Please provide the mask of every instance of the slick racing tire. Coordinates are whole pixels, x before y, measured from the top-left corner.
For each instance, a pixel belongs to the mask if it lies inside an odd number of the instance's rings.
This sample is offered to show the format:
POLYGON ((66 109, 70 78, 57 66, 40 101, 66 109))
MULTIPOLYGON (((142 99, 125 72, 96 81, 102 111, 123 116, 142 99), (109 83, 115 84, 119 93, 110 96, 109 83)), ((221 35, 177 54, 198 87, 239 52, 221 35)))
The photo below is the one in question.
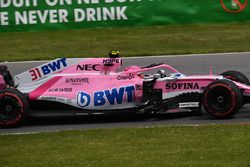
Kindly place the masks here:
POLYGON ((0 127, 3 128, 10 128, 20 126, 24 120, 25 114, 28 108, 28 103, 26 98, 22 93, 15 89, 12 89, 8 88, 1 91, 0 92, 0 127))
POLYGON ((249 79, 242 73, 238 71, 228 71, 221 73, 222 76, 228 79, 238 82, 248 85, 250 85, 249 79))
POLYGON ((210 115, 217 118, 228 118, 235 114, 239 109, 241 106, 243 102, 243 96, 240 90, 233 82, 225 80, 221 80, 213 82, 212 83, 208 85, 203 94, 203 96, 202 100, 203 106, 206 112, 210 115))
MULTIPOLYGON (((249 79, 242 73, 238 71, 225 71, 227 72, 223 72, 221 75, 226 78, 234 81, 242 83, 248 85, 250 85, 249 79)), ((246 104, 246 101, 244 101, 242 105, 246 104)))

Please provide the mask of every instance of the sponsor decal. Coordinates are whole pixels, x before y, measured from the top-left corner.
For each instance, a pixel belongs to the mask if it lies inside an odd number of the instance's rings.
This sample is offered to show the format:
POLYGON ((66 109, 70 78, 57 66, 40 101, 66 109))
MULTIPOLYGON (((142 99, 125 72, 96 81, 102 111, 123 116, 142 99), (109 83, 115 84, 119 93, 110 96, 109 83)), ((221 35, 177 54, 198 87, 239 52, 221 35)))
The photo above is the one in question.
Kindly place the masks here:
POLYGON ((230 0, 231 2, 231 4, 230 5, 226 5, 227 2, 229 2, 229 0, 220 0, 221 5, 223 8, 225 12, 232 13, 239 13, 243 11, 247 6, 248 2, 248 0, 230 0))
POLYGON ((136 77, 134 76, 136 75, 129 73, 131 74, 125 75, 119 75, 117 76, 117 80, 131 80, 136 77))
POLYGON ((77 102, 78 106, 82 107, 86 107, 87 106, 90 104, 91 99, 90 95, 84 92, 78 92, 77 97, 77 102))
POLYGON ((166 89, 199 89, 199 87, 198 83, 176 83, 168 82, 170 83, 166 83, 166 89))
POLYGON ((72 99, 66 99, 66 103, 68 104, 72 104, 72 99))
POLYGON ((73 85, 90 84, 89 83, 89 78, 66 78, 65 81, 65 83, 69 83, 73 85))
POLYGON ((66 101, 66 99, 58 97, 57 96, 56 101, 63 103, 67 102, 66 101))
POLYGON ((63 103, 71 104, 72 103, 72 99, 60 97, 54 97, 44 96, 40 98, 42 99, 41 100, 51 101, 55 101, 63 103))
POLYGON ((199 102, 186 102, 184 103, 179 103, 179 108, 184 108, 195 107, 199 107, 199 102))
POLYGON ((98 64, 84 64, 82 65, 77 65, 76 70, 87 71, 100 71, 100 65, 98 64))
POLYGON ((41 101, 42 100, 54 101, 58 98, 54 97, 41 97, 41 101))
POLYGON ((63 103, 72 104, 72 99, 69 98, 59 97, 43 96, 42 95, 41 100, 52 101, 54 101, 63 103))
POLYGON ((120 59, 112 58, 108 58, 110 59, 103 59, 103 64, 107 64, 120 63, 120 59))
POLYGON ((78 92, 77 97, 77 104, 81 107, 85 107, 89 105, 91 100, 91 97, 93 97, 93 105, 96 106, 102 106, 109 102, 110 105, 121 104, 122 104, 124 96, 128 97, 127 98, 127 101, 128 103, 133 101, 134 97, 134 90, 135 90, 134 86, 125 86, 127 87, 114 88, 110 90, 106 90, 94 92, 92 96, 84 92, 78 92))
POLYGON ((72 92, 72 88, 52 88, 48 90, 50 91, 48 92, 72 92))
POLYGON ((45 76, 53 72, 55 72, 62 69, 63 68, 68 66, 66 60, 66 58, 63 58, 59 59, 55 61, 49 63, 40 67, 31 69, 29 72, 31 76, 32 81, 38 80, 39 79, 43 76, 45 76))

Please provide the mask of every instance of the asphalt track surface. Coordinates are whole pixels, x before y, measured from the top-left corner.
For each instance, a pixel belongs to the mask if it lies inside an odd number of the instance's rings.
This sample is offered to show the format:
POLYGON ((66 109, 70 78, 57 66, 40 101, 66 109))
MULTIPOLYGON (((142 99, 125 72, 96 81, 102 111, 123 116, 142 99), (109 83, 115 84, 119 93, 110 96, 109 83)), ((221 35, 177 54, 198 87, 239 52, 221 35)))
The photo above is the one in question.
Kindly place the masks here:
MULTIPOLYGON (((189 114, 169 114, 161 116, 145 115, 122 114, 112 115, 79 116, 79 117, 52 117, 29 119, 25 125, 19 128, 9 129, 0 129, 0 134, 19 134, 28 133, 51 132, 65 130, 80 130, 102 128, 114 128, 141 127, 164 126, 178 125, 183 126, 210 124, 228 124, 235 123, 250 124, 250 104, 249 104, 242 107, 239 112, 233 118, 224 120, 213 119, 204 112, 199 116, 193 116, 189 114)), ((124 61, 123 67, 134 65, 145 66, 154 63, 160 63, 162 62, 171 65, 184 74, 208 74, 211 67, 214 74, 219 74, 228 70, 237 70, 242 72, 250 78, 250 52, 247 53, 235 53, 221 54, 189 55, 167 56, 146 57, 132 58, 125 58, 124 61)), ((6 62, 1 64, 7 64, 12 74, 13 75, 17 74, 45 62, 20 62, 10 63, 6 62)))

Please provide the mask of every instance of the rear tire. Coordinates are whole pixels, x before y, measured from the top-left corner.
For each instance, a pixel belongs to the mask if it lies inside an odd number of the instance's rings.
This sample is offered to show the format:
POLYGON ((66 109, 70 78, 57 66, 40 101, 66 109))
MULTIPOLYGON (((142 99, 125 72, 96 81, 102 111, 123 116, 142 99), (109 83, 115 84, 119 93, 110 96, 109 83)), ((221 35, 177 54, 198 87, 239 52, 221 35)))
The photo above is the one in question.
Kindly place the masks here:
POLYGON ((208 85, 203 94, 203 96, 202 100, 203 106, 206 112, 210 115, 217 118, 228 118, 235 114, 239 109, 241 106, 243 102, 243 96, 239 88, 233 82, 225 80, 221 80, 213 82, 212 83, 208 85))
POLYGON ((22 93, 15 89, 12 89, 8 88, 1 91, 0 92, 0 127, 6 128, 10 128, 20 126, 22 123, 25 117, 25 114, 28 109, 28 103, 26 98, 22 93))

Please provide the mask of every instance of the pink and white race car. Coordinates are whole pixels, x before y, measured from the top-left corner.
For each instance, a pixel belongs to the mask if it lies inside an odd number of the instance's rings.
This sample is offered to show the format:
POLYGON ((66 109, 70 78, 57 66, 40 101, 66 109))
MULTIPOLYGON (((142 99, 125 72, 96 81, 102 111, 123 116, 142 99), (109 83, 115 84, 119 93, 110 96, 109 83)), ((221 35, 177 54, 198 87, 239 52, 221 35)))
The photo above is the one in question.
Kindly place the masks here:
POLYGON ((236 71, 229 71, 225 72, 220 75, 193 75, 187 76, 179 72, 171 66, 164 64, 154 64, 144 67, 132 66, 126 67, 123 71, 117 72, 122 64, 122 59, 118 57, 118 52, 111 52, 109 58, 60 58, 34 68, 17 75, 13 79, 6 66, 0 66, 0 127, 15 127, 21 124, 25 117, 31 115, 38 113, 53 115, 54 114, 70 114, 74 115, 89 114, 96 114, 114 112, 130 111, 144 113, 148 113, 193 112, 200 112, 203 106, 206 112, 215 117, 220 118, 228 118, 237 112, 242 105, 250 101, 249 99, 250 91, 249 81, 245 75, 236 71))

